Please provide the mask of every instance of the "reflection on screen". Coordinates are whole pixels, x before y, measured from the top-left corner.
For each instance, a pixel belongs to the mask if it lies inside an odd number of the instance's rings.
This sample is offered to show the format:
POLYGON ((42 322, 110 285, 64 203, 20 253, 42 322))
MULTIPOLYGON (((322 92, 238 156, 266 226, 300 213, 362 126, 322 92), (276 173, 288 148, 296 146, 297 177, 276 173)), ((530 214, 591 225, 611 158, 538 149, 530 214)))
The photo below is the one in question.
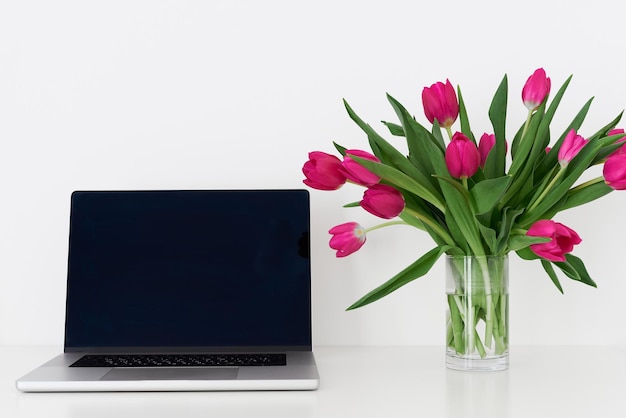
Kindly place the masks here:
POLYGON ((128 192, 75 192, 72 197, 66 326, 66 347, 183 347, 280 346, 311 347, 310 312, 310 282, 308 193, 303 190, 279 191, 150 191, 128 192))

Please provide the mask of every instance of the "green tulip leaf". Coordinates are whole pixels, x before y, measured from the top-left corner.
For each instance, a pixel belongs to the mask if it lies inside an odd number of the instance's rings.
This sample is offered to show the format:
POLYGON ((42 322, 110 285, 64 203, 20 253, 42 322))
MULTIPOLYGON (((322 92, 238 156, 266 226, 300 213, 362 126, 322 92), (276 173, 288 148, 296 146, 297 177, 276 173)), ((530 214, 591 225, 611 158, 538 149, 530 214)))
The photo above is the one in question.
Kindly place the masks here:
POLYGON ((337 150, 340 154, 340 155, 345 156, 346 152, 347 149, 344 147, 335 142, 333 142, 334 145, 337 150))
POLYGON ((541 259, 541 263, 544 269, 552 281, 559 291, 563 294, 563 289, 557 276, 551 263, 551 262, 541 259))
MULTIPOLYGON (((600 151, 592 163, 594 165, 600 163, 616 151, 624 146, 626 144, 623 142, 616 142, 605 147, 600 151)), ((624 135, 615 135, 614 137, 619 139, 624 138, 624 135)))
POLYGON ((354 111, 344 99, 344 105, 350 117, 367 135, 370 147, 375 156, 377 157, 385 164, 394 166, 402 170, 406 169, 410 169, 410 164, 402 154, 381 136, 368 124, 361 119, 354 111))
POLYGON ((512 209, 510 206, 504 209, 501 222, 496 249, 497 249, 496 254, 504 254, 507 246, 509 242, 509 237, 514 226, 517 218, 519 216, 523 213, 524 209, 512 209))
POLYGON ((478 222, 479 229, 484 240, 492 254, 496 253, 497 242, 496 233, 494 230, 485 226, 478 222))
POLYGON ((461 128, 461 132, 467 136, 470 140, 476 144, 476 141, 471 129, 467 112, 463 97, 459 86, 457 86, 457 93, 459 105, 459 117, 461 128))
POLYGON ((441 130, 441 128, 438 121, 435 119, 433 123, 432 132, 431 131, 432 136, 436 139, 438 145, 441 149, 445 150, 446 146, 445 147, 445 143, 441 130))
MULTIPOLYGON (((571 74, 561 86, 554 97, 547 109, 538 130, 537 135, 538 140, 542 141, 542 148, 544 148, 548 145, 549 133, 549 127, 552 121, 557 109, 568 86, 572 78, 571 74)), ((578 113, 582 116, 582 111, 578 113)), ((575 122, 577 119, 575 117, 575 122)), ((582 118, 580 121, 582 122, 582 118)))
MULTIPOLYGON (((344 101, 345 106, 350 116, 367 135, 372 149, 374 153, 381 161, 385 165, 395 169, 406 177, 411 177, 420 184, 420 188, 426 189, 431 197, 428 201, 434 204, 439 208, 442 208, 440 195, 435 184, 429 176, 431 172, 427 172, 423 167, 415 165, 387 141, 375 132, 370 126, 360 119, 348 104, 344 101)), ((370 169, 365 164, 364 167, 370 169)), ((406 133, 406 125, 404 129, 406 133)), ((360 161, 365 161, 361 158, 360 161)), ((424 198, 421 194, 420 197, 424 198)))
POLYGON ((444 155, 445 150, 427 129, 415 121, 403 106, 395 99, 391 96, 387 95, 388 100, 394 109, 404 129, 409 150, 409 157, 417 167, 422 168, 426 175, 437 173, 435 166, 442 163, 445 164, 444 155))
POLYGON ((509 176, 504 176, 502 177, 485 180, 476 184, 471 190, 470 192, 476 207, 477 213, 482 214, 492 210, 498 203, 511 183, 513 177, 509 176))
POLYGON ((604 137, 611 138, 615 138, 602 148, 592 163, 595 164, 601 161, 606 158, 616 150, 620 148, 620 145, 624 146, 624 142, 616 143, 619 139, 624 137, 624 134, 614 135, 607 137, 606 134, 607 131, 614 128, 617 124, 623 115, 623 110, 619 115, 601 129, 594 134, 590 139, 604 137))
POLYGON ((536 260, 541 258, 535 254, 529 247, 526 247, 516 251, 517 254, 521 259, 529 261, 530 260, 536 260))
POLYGON ((593 287, 597 287, 597 285, 591 278, 582 260, 579 258, 571 254, 566 254, 566 262, 555 262, 554 264, 561 269, 566 276, 573 280, 578 281, 593 287))
POLYGON ((545 101, 535 112, 531 118, 530 124, 522 138, 515 157, 509 170, 509 174, 513 177, 512 183, 505 194, 499 206, 503 207, 508 204, 512 200, 519 199, 521 190, 529 185, 529 180, 532 176, 534 164, 530 161, 534 161, 530 156, 538 154, 534 150, 536 143, 534 140, 540 123, 543 116, 545 101))
POLYGON ((564 210, 579 206, 588 203, 604 196, 613 191, 613 189, 604 182, 599 182, 579 189, 575 188, 570 190, 564 203, 560 210, 564 210))
POLYGON ((404 131, 402 127, 402 126, 390 122, 382 121, 381 121, 389 130, 392 135, 397 136, 404 137, 405 135, 404 131))
POLYGON ((343 205, 343 208, 349 208, 356 207, 360 207, 360 201, 356 201, 358 202, 354 202, 343 205))
POLYGON ((542 120, 545 114, 545 102, 532 114, 528 127, 520 135, 519 139, 515 145, 516 151, 509 172, 510 175, 516 176, 520 170, 526 167, 532 151, 533 147, 536 143, 535 138, 536 137, 542 120))
POLYGON ((541 237, 537 237, 522 235, 511 235, 508 241, 507 246, 508 251, 517 251, 530 246, 530 245, 548 242, 551 241, 551 238, 541 237))
MULTIPOLYGON (((621 119, 623 115, 623 111, 621 111, 612 121, 608 123, 600 129, 594 134, 590 137, 587 139, 593 139, 597 138, 606 137, 606 133, 617 125, 621 119)), ((612 143, 616 141, 611 141, 608 143, 612 143)))
POLYGON ((458 187, 453 186, 449 181, 439 177, 439 179, 446 203, 446 221, 452 233, 452 229, 451 222, 455 223, 463 239, 462 241, 455 237, 456 244, 462 246, 462 242, 467 244, 467 246, 474 255, 484 255, 485 252, 481 242, 476 215, 466 190, 461 191, 458 187))
POLYGON ((506 121, 506 116, 508 89, 508 83, 507 76, 505 75, 498 88, 494 96, 489 109, 489 115, 494 131, 496 142, 492 151, 494 157, 485 166, 485 174, 487 178, 493 178, 502 177, 505 173, 505 157, 506 121))
POLYGON ((394 291, 410 282, 427 274, 443 253, 453 247, 447 246, 440 246, 432 249, 406 268, 380 286, 376 288, 351 305, 347 310, 351 310, 362 307, 378 300, 388 295, 394 291))
POLYGON ((445 221, 451 236, 455 242, 462 250, 464 254, 473 254, 463 232, 459 226, 454 216, 451 215, 449 211, 445 215, 445 221))
POLYGON ((513 161, 515 161, 517 156, 517 150, 519 146, 521 139, 523 131, 523 125, 520 127, 515 135, 511 145, 511 157, 513 161))

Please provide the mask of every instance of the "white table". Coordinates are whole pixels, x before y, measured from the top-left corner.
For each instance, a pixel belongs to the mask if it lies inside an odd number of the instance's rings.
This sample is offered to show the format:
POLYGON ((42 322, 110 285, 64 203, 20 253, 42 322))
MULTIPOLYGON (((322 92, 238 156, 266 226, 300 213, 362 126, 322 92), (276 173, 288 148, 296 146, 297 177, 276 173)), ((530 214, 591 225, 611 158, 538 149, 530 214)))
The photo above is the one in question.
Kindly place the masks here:
POLYGON ((428 417, 522 417, 526 418, 549 417, 626 417, 626 348, 576 347, 512 347, 511 366, 507 372, 467 373, 448 370, 444 366, 443 347, 316 347, 315 351, 321 378, 320 390, 311 392, 231 392, 154 393, 22 393, 15 390, 14 380, 57 354, 61 349, 50 347, 0 347, 0 417, 71 417, 100 418, 181 417, 224 418, 247 417, 257 418, 338 417, 428 417))

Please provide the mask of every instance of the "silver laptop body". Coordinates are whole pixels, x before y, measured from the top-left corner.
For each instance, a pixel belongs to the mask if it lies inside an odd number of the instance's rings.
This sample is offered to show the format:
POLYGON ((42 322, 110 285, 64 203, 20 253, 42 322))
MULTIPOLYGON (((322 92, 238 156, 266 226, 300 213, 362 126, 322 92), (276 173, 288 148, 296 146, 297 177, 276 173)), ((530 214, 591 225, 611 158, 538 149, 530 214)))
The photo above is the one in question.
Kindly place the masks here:
POLYGON ((72 194, 71 208, 64 353, 17 380, 17 389, 27 392, 82 391, 307 390, 318 389, 319 377, 312 350, 309 231, 309 199, 307 190, 185 190, 179 191, 79 191, 72 194))

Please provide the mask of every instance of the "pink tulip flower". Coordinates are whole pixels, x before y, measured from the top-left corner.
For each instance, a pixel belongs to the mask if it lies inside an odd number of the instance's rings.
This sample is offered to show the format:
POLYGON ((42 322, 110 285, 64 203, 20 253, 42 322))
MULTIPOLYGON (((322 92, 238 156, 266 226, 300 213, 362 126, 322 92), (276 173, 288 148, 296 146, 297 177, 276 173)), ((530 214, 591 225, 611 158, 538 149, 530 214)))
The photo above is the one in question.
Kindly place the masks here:
POLYGON ((365 186, 371 186, 378 183, 380 181, 380 177, 374 174, 349 157, 352 155, 371 161, 380 162, 378 158, 368 152, 360 150, 347 150, 342 164, 341 171, 346 179, 358 184, 365 186))
POLYGON ((605 163, 603 169, 603 174, 605 181, 605 183, 615 190, 626 190, 626 153, 622 153, 620 154, 614 154, 609 157, 605 163))
MULTIPOLYGON (((478 149, 481 159, 480 167, 484 168, 488 155, 495 145, 496 139, 494 134, 490 134, 484 133, 481 138, 479 142, 478 149)), ((508 144, 505 140, 505 154, 508 150, 508 144)))
MULTIPOLYGON (((625 133, 624 129, 621 129, 617 128, 619 129, 614 129, 608 132, 607 135, 608 136, 623 134, 625 133)), ((622 154, 626 153, 626 145, 624 145, 616 150, 610 155, 620 154, 622 154)), ((615 142, 618 143, 626 142, 626 136, 622 138, 615 142)))
POLYGON ((425 114, 430 123, 434 123, 435 118, 439 122, 440 126, 448 128, 453 124, 458 116, 459 110, 459 106, 455 89, 447 79, 445 84, 438 82, 434 84, 429 88, 425 86, 422 92, 422 101, 425 114))
POLYGON ((388 219, 396 217, 404 210, 405 204, 404 198, 398 190, 391 186, 383 184, 377 184, 370 187, 364 192, 363 199, 360 203, 361 207, 370 213, 381 218, 388 219))
POLYGON ((576 134, 576 130, 571 129, 567 134, 559 149, 558 154, 558 160, 561 167, 566 167, 569 163, 580 151, 589 141, 585 139, 581 136, 576 134))
POLYGON ((309 153, 309 159, 304 165, 302 169, 303 173, 307 178, 302 181, 309 187, 320 190, 335 190, 341 187, 346 182, 346 178, 341 171, 342 164, 340 159, 334 156, 320 151, 314 151, 309 153))
POLYGON ((565 254, 569 253, 573 250, 573 246, 578 244, 582 241, 576 232, 562 224, 551 220, 541 220, 534 223, 527 232, 527 236, 552 238, 549 242, 530 245, 530 249, 537 255, 542 258, 552 261, 558 262, 562 262, 566 261, 565 254))
POLYGON ((485 163, 490 152, 494 146, 496 138, 494 134, 490 134, 484 133, 481 138, 479 142, 478 150, 480 155, 480 168, 484 168, 485 163))
POLYGON ((475 144, 471 141, 463 133, 456 132, 453 136, 445 152, 445 159, 448 170, 453 177, 462 179, 472 177, 477 171, 481 161, 481 157, 475 144))
POLYGON ((522 97, 524 105, 531 111, 536 110, 541 104, 550 91, 551 85, 550 78, 546 77, 546 74, 543 68, 539 68, 529 77, 524 86, 522 92, 522 97))
POLYGON ((328 232, 334 236, 330 240, 329 244, 331 248, 337 250, 336 255, 338 258, 347 256, 359 250, 364 244, 366 240, 365 229, 359 224, 355 222, 349 222, 333 227, 328 232))

